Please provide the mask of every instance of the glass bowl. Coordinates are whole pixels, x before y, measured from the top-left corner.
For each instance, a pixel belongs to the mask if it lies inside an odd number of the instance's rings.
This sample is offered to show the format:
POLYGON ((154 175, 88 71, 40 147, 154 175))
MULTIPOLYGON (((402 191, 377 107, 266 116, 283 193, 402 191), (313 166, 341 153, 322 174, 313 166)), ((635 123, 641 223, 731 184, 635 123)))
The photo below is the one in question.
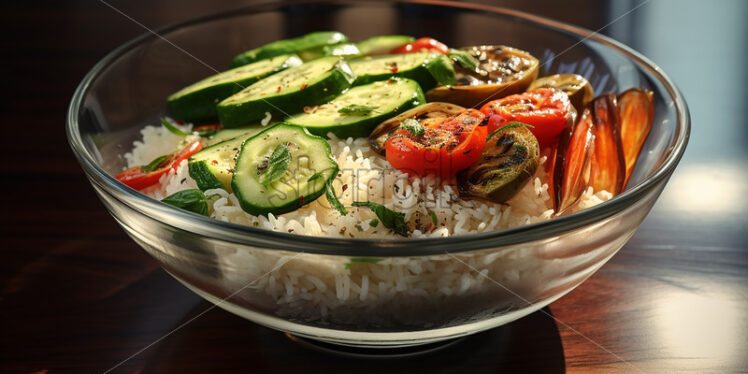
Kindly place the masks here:
POLYGON ((652 207, 684 152, 690 128, 688 109, 678 89, 656 65, 628 47, 590 31, 513 10, 457 3, 370 2, 295 2, 248 7, 171 26, 141 36, 112 51, 88 73, 73 96, 67 119, 67 132, 72 149, 103 204, 125 231, 173 276, 202 297, 227 310, 262 325, 303 337, 339 344, 366 347, 400 347, 431 343, 464 336, 505 324, 548 305, 581 284, 625 244, 652 207), (126 164, 121 155, 130 149, 144 124, 155 124, 165 113, 165 98, 175 90, 225 67, 236 53, 268 42, 317 30, 339 30, 357 41, 372 35, 404 34, 433 36, 449 45, 504 44, 527 50, 541 60, 544 75, 562 72, 584 74, 598 92, 621 92, 630 87, 645 87, 654 91, 656 103, 654 125, 626 191, 598 206, 545 222, 498 231, 436 239, 369 240, 307 237, 226 223, 170 207, 125 186, 111 177, 126 164), (352 257, 371 257, 384 260, 347 266, 352 257))

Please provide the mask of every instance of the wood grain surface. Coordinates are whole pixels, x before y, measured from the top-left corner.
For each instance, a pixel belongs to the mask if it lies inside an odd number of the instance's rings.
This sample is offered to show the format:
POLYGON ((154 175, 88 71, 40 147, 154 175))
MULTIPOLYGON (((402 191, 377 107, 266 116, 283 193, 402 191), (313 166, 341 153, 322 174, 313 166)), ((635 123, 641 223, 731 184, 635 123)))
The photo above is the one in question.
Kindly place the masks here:
MULTIPOLYGON (((633 45, 663 67, 681 87, 691 107, 694 130, 687 154, 656 206, 628 244, 612 260, 576 290, 544 309, 514 323, 470 337, 439 353, 413 359, 369 360, 343 358, 313 351, 290 341, 284 334, 264 328, 216 308, 204 313, 211 306, 170 277, 118 227, 97 199, 72 154, 64 135, 65 112, 75 87, 89 69, 110 50, 145 31, 141 27, 98 0, 3 3, 3 79, 2 124, 9 136, 2 146, 2 260, 0 266, 0 373, 107 372, 137 373, 284 372, 582 372, 748 372, 748 221, 745 216, 747 186, 748 110, 744 104, 748 84, 745 27, 734 13, 746 15, 746 3, 725 1, 716 9, 693 1, 684 6, 679 18, 662 25, 649 19, 669 14, 662 0, 638 8, 625 29, 614 25, 602 31, 633 45), (731 57, 710 67, 720 74, 699 80, 690 75, 706 57, 693 51, 694 37, 712 41, 699 47, 731 57), (693 34, 689 17, 699 17, 701 32, 693 34), (706 8, 705 15, 687 7, 706 8)), ((563 7, 548 1, 530 5, 512 1, 501 3, 594 29, 601 28, 638 2, 574 1, 563 7)), ((155 27, 238 4, 234 0, 215 3, 163 1, 111 3, 142 24, 155 27)))

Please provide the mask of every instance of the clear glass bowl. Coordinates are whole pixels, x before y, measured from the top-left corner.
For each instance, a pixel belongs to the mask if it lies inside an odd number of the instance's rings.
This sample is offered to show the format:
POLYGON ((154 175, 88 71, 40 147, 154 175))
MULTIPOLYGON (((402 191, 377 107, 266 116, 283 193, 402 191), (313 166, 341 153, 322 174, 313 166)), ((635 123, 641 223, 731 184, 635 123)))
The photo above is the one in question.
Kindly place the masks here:
POLYGON ((183 284, 220 307, 262 325, 304 337, 340 344, 370 347, 394 347, 430 343, 471 334, 504 324, 537 310, 566 294, 595 272, 625 244, 652 207, 684 151, 690 128, 687 104, 670 79, 651 61, 621 44, 587 30, 511 10, 456 3, 376 2, 342 3, 288 3, 250 7, 183 23, 157 30, 162 37, 147 33, 114 50, 95 66, 78 87, 69 108, 67 131, 71 147, 104 205, 128 234, 183 284), (307 237, 230 224, 172 208, 124 186, 111 176, 125 165, 121 154, 130 149, 144 124, 154 124, 165 112, 165 98, 172 92, 213 72, 208 66, 222 71, 236 53, 271 41, 316 30, 340 30, 356 41, 372 35, 405 34, 432 36, 450 45, 505 44, 529 51, 542 61, 544 73, 573 72, 588 76, 597 93, 643 86, 654 91, 656 103, 654 126, 626 191, 599 206, 545 222, 500 231, 438 239, 365 240, 307 237), (346 266, 351 256, 385 258, 380 262, 346 266))

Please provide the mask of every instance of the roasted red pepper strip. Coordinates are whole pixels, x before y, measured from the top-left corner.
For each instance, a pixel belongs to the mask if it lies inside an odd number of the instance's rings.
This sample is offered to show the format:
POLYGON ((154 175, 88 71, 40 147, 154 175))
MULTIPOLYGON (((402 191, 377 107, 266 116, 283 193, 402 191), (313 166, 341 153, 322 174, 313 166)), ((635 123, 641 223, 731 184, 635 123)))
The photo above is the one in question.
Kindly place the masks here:
POLYGON ((624 157, 619 130, 620 122, 615 94, 609 93, 600 96, 593 101, 593 118, 595 126, 595 137, 590 156, 590 167, 589 186, 593 187, 594 191, 600 191, 604 190, 616 195, 622 191, 625 177, 625 170, 624 157))
POLYGON ((636 88, 626 91, 618 97, 618 108, 621 124, 621 128, 620 132, 625 163, 625 174, 624 187, 626 186, 633 170, 639 154, 646 139, 651 130, 654 117, 654 97, 652 91, 636 88))
POLYGON ((585 109, 571 132, 562 132, 556 157, 554 172, 554 180, 556 199, 557 214, 561 214, 568 208, 577 202, 587 187, 586 178, 589 172, 589 157, 594 139, 594 130, 593 116, 589 109, 585 109))
POLYGON ((144 166, 138 166, 129 168, 116 175, 115 178, 134 189, 139 190, 149 187, 158 183, 162 175, 175 168, 183 161, 187 159, 193 154, 202 149, 202 145, 199 141, 195 141, 187 146, 179 152, 169 155, 165 160, 161 162, 155 170, 149 172, 144 170, 144 166))
POLYGON ((445 177, 452 176, 477 161, 485 145, 487 133, 486 126, 481 125, 484 118, 483 114, 474 109, 466 109, 455 116, 438 121, 429 121, 424 129, 423 133, 418 136, 403 128, 396 129, 386 142, 386 157, 389 163, 395 168, 402 171, 419 175, 435 174, 445 177))

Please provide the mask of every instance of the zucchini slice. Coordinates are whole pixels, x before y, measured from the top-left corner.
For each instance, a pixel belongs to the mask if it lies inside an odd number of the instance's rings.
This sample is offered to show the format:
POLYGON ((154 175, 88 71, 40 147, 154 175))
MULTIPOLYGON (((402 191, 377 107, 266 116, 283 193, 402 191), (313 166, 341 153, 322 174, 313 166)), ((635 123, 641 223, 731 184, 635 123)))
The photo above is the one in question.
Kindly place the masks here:
POLYGON ((348 37, 339 32, 325 31, 311 33, 295 38, 280 40, 262 46, 242 53, 238 55, 231 61, 230 66, 232 68, 248 64, 257 61, 284 54, 295 53, 299 55, 305 62, 321 56, 323 47, 348 42, 348 37))
POLYGON ((235 169, 231 184, 233 190, 243 210, 254 215, 281 214, 295 210, 304 205, 312 202, 325 192, 326 184, 338 175, 339 166, 332 157, 330 146, 324 138, 312 135, 303 128, 283 123, 280 123, 265 130, 245 141, 237 158, 235 169), (281 164, 276 157, 280 148, 286 153, 281 164), (271 178, 268 184, 268 173, 276 173, 277 178, 271 178), (283 166, 280 170, 277 165, 283 166))
POLYGON ((340 56, 349 59, 357 58, 361 56, 360 52, 356 45, 352 43, 344 43, 340 44, 328 46, 323 47, 322 52, 322 56, 340 56))
POLYGON ((375 36, 357 43, 356 45, 361 54, 367 56, 383 54, 387 54, 391 50, 416 40, 412 37, 403 35, 385 35, 383 36, 375 36))
POLYGON ((216 109, 217 103, 240 91, 264 77, 295 66, 301 65, 303 61, 297 56, 290 53, 229 70, 206 78, 186 87, 171 95, 167 100, 169 110, 175 119, 187 122, 198 123, 215 122, 218 116, 216 109))
POLYGON ((216 188, 222 188, 230 192, 231 190, 231 178, 232 178, 237 156, 244 141, 252 137, 266 128, 258 126, 250 128, 251 130, 242 129, 244 132, 234 137, 207 147, 191 156, 188 160, 189 175, 196 181, 199 189, 204 190, 216 188))
POLYGON ((263 79, 219 103, 217 108, 220 121, 225 128, 231 128, 259 121, 268 113, 276 117, 301 112, 305 106, 312 106, 324 103, 332 99, 350 86, 355 78, 348 64, 341 57, 324 57, 273 75, 263 79))
POLYGON ((403 77, 417 81, 425 91, 433 87, 438 83, 445 85, 455 84, 455 73, 452 61, 444 55, 431 52, 388 55, 367 58, 350 62, 352 71, 357 77, 353 85, 367 84, 371 82, 385 80, 391 77, 403 77))
POLYGON ((328 103, 316 107, 305 113, 290 117, 286 122, 306 128, 310 133, 322 136, 326 136, 329 131, 341 138, 352 137, 367 137, 379 123, 418 105, 425 103, 424 94, 418 83, 409 79, 396 78, 389 80, 376 82, 352 88, 328 103))
POLYGON ((252 136, 266 129, 267 127, 259 125, 255 125, 251 126, 229 129, 223 129, 219 131, 214 134, 204 142, 206 148, 208 147, 227 140, 235 138, 242 135, 250 135, 252 136))

